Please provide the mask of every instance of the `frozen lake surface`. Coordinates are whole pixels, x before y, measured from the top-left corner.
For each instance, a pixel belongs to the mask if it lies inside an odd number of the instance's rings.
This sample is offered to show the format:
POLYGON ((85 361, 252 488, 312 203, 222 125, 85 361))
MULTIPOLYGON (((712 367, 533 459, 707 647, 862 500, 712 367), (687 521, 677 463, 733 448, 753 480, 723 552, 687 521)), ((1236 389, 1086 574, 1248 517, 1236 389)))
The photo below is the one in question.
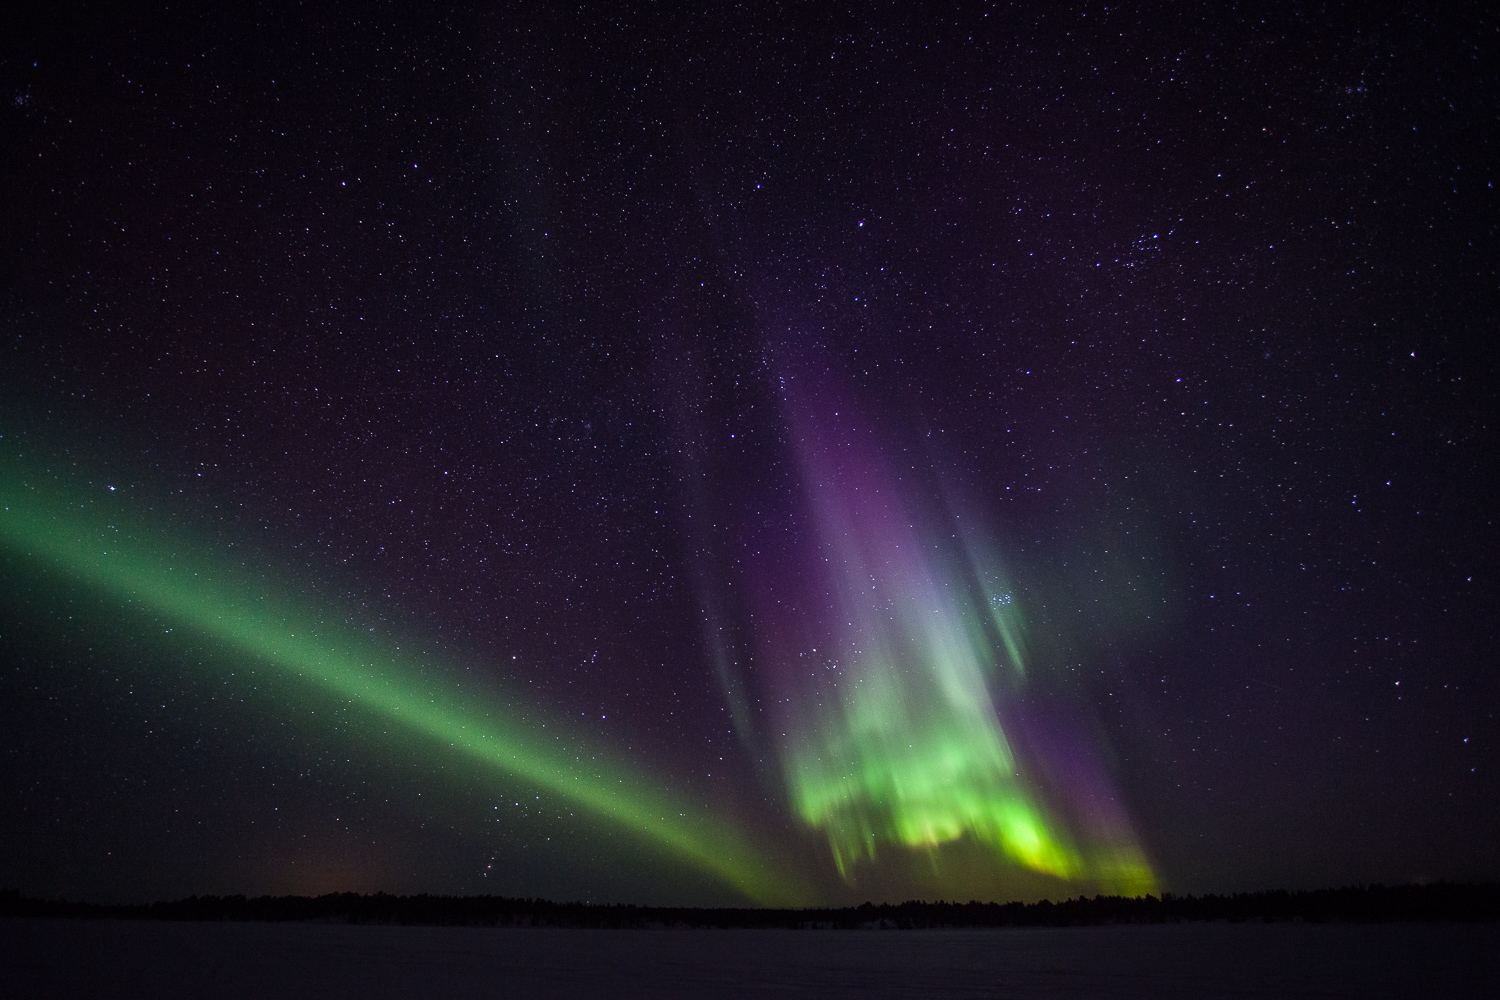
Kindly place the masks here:
POLYGON ((1395 924, 1391 925, 1198 924, 1037 929, 882 931, 488 929, 267 923, 211 923, 16 919, 0 921, 0 997, 438 997, 450 1000, 473 997, 866 997, 1491 997, 1500 971, 1500 925, 1395 924))

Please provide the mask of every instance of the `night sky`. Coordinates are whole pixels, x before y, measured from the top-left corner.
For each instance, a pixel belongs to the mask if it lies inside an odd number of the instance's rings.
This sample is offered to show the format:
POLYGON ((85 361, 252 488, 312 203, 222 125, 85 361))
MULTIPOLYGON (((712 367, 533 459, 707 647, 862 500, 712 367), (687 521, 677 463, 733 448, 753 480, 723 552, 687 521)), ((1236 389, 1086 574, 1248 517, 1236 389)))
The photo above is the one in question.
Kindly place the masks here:
POLYGON ((1500 19, 1476 6, 1412 2, 1395 12, 1243 9, 772 5, 600 8, 214 5, 134 16, 69 4, 12 18, 0 44, 0 883, 34 895, 129 902, 206 893, 436 892, 650 903, 820 903, 1223 891, 1499 877, 1496 470, 1500 19))

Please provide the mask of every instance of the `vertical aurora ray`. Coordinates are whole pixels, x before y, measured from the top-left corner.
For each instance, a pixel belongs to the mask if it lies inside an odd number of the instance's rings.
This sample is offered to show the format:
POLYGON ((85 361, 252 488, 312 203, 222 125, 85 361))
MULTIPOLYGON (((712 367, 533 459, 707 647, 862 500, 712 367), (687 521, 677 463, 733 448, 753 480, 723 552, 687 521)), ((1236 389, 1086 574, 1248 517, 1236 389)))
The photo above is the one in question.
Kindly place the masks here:
MULTIPOLYGON (((819 550, 803 571, 805 593, 791 596, 777 579, 759 580, 762 653, 774 673, 783 726, 782 765, 791 806, 803 821, 825 834, 839 873, 850 880, 886 846, 932 852, 962 841, 981 844, 995 862, 1131 893, 1151 890, 1156 881, 1099 767, 1084 784, 1054 760, 1024 760, 1002 726, 1000 707, 1026 684, 1021 612, 988 547, 952 513, 942 519, 942 531, 923 524, 909 498, 914 490, 889 472, 867 432, 859 429, 848 407, 789 405, 789 419, 819 550)), ((1077 740, 1059 735, 1053 755, 1077 754, 1077 740)), ((1029 738, 1028 751, 1046 742, 1029 738)))
POLYGON ((435 743, 446 744, 483 768, 522 778, 718 877, 751 900, 764 903, 793 903, 802 896, 734 826, 714 816, 706 803, 674 797, 660 779, 536 712, 445 684, 437 671, 422 672, 408 653, 359 632, 332 608, 310 609, 273 596, 273 584, 226 560, 215 560, 181 541, 143 543, 119 516, 86 499, 40 487, 41 476, 29 481, 11 460, 0 477, 0 543, 33 562, 221 642, 285 674, 307 681, 435 743))

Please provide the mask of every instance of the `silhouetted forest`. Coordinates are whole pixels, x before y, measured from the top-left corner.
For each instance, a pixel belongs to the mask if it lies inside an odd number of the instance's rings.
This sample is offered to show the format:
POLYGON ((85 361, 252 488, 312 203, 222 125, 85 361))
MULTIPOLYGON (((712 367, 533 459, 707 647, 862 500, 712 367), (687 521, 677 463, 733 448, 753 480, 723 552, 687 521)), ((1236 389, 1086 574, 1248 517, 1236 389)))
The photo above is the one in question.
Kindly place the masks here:
POLYGON ((126 906, 27 898, 14 889, 0 890, 0 916, 191 921, 288 921, 402 925, 586 928, 774 928, 891 929, 1079 926, 1181 922, 1304 922, 1489 921, 1500 919, 1500 884, 1442 884, 1391 886, 1376 885, 1307 891, 1272 891, 1226 895, 1078 898, 1056 903, 909 902, 841 908, 778 909, 661 907, 596 904, 487 896, 461 897, 346 893, 309 897, 196 896, 174 901, 126 906))

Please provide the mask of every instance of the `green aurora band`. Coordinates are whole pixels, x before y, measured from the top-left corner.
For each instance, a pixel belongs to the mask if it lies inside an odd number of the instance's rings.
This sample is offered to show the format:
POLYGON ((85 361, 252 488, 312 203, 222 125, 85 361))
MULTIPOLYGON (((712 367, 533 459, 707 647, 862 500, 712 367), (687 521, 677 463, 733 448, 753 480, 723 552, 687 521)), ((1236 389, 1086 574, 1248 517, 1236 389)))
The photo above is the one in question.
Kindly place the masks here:
MULTIPOLYGON (((187 544, 145 545, 123 528, 123 514, 102 511, 99 503, 39 485, 47 476, 26 477, 12 458, 0 474, 0 543, 37 564, 50 567, 117 599, 151 611, 248 654, 279 671, 310 682, 433 741, 450 746, 486 768, 519 777, 633 833, 718 878, 756 903, 788 905, 804 901, 804 894, 746 842, 739 829, 711 816, 705 803, 676 799, 638 768, 609 764, 610 752, 523 713, 425 677, 410 655, 345 625, 327 624, 348 619, 325 608, 322 614, 273 598, 271 585, 242 566, 192 553, 187 544)), ((111 507, 124 497, 113 493, 111 507)))

